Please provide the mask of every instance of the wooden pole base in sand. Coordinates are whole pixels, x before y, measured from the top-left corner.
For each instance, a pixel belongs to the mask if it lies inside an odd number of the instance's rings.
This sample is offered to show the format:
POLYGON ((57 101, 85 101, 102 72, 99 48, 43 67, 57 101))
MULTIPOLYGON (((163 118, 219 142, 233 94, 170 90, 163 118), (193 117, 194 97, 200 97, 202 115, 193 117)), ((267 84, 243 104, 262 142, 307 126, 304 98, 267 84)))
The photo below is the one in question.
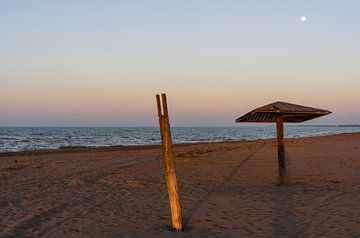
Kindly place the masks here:
POLYGON ((156 94, 157 105, 159 120, 161 136, 162 144, 163 156, 165 168, 165 172, 168 192, 170 204, 172 220, 172 227, 174 231, 180 231, 183 229, 182 222, 182 217, 180 204, 179 197, 178 186, 175 172, 173 155, 171 135, 168 113, 167 105, 166 94, 161 94, 162 102, 162 108, 161 105, 160 96, 156 94))
POLYGON ((277 115, 276 120, 277 134, 278 154, 278 165, 279 175, 279 179, 278 183, 280 186, 287 185, 287 181, 286 164, 285 152, 284 137, 284 125, 283 127, 284 120, 284 116, 280 114, 281 115, 277 115))

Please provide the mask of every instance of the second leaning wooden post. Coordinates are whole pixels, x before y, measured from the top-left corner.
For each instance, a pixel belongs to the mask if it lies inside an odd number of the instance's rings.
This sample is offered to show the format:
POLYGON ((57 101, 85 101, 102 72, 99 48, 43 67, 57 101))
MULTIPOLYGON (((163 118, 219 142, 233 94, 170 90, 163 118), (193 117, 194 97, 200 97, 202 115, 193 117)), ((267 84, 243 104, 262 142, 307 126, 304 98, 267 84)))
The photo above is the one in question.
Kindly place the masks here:
POLYGON ((161 93, 161 101, 159 95, 156 95, 157 105, 159 120, 161 136, 162 144, 163 156, 165 168, 165 173, 167 184, 167 188, 168 192, 171 211, 172 221, 172 226, 173 230, 177 231, 181 231, 183 229, 182 222, 182 216, 180 203, 179 196, 178 186, 176 177, 175 170, 173 155, 171 135, 168 113, 166 95, 161 93), (162 105, 160 104, 162 100, 162 105))
POLYGON ((280 186, 288 184, 287 183, 286 162, 285 154, 284 135, 284 125, 283 127, 284 120, 284 116, 280 114, 276 116, 276 120, 277 136, 278 152, 278 160, 279 180, 279 184, 280 186))

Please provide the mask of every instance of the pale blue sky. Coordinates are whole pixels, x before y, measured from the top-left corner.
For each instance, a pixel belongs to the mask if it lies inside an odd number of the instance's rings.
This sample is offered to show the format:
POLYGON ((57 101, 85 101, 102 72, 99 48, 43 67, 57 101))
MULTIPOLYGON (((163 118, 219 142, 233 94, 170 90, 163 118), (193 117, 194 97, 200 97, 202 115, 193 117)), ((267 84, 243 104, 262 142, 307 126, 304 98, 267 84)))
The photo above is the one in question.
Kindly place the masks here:
POLYGON ((360 2, 347 0, 267 1, 94 1, 32 1, 2 0, 0 4, 0 83, 2 91, 0 95, 0 126, 17 125, 129 126, 138 125, 150 126, 157 124, 155 101, 155 93, 167 92, 173 125, 234 125, 234 119, 255 107, 279 100, 292 102, 332 110, 333 115, 312 121, 317 124, 329 123, 334 124, 360 123, 360 49, 360 2), (302 15, 308 17, 305 23, 299 22, 302 15))

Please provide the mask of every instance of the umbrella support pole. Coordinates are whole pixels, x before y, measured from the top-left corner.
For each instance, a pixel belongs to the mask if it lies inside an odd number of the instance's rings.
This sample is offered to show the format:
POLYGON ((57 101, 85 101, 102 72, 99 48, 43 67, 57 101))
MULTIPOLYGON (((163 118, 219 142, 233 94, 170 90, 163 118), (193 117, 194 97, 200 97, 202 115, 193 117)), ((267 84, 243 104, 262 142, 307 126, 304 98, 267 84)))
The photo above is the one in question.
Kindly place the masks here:
POLYGON ((279 177, 278 182, 279 186, 287 185, 287 181, 286 164, 285 152, 284 137, 284 116, 280 114, 281 115, 277 115, 276 120, 277 135, 278 153, 278 163, 279 177))
POLYGON ((172 144, 170 126, 167 105, 166 94, 162 94, 161 97, 162 100, 160 101, 160 96, 156 94, 157 105, 159 120, 161 136, 162 143, 163 157, 165 168, 165 175, 166 179, 172 218, 172 229, 175 231, 181 231, 183 228, 182 221, 182 217, 180 204, 178 187, 175 170, 174 164, 172 144), (163 102, 161 106, 161 101, 163 102))

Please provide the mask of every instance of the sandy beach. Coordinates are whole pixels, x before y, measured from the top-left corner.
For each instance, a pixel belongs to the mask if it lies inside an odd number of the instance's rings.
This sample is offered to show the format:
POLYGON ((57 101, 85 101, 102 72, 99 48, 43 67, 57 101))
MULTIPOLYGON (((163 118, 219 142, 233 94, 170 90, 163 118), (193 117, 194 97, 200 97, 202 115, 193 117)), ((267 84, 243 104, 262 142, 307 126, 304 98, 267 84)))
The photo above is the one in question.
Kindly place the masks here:
POLYGON ((40 151, 0 154, 0 168, 1 172, 0 187, 0 237, 360 237, 360 133, 352 133, 318 137, 287 139, 285 143, 290 181, 291 186, 277 187, 277 149, 275 140, 267 140, 247 142, 207 143, 175 146, 174 151, 183 217, 186 231, 182 232, 173 232, 169 230, 171 222, 160 146, 117 147, 89 149, 79 148, 48 151, 40 151))

